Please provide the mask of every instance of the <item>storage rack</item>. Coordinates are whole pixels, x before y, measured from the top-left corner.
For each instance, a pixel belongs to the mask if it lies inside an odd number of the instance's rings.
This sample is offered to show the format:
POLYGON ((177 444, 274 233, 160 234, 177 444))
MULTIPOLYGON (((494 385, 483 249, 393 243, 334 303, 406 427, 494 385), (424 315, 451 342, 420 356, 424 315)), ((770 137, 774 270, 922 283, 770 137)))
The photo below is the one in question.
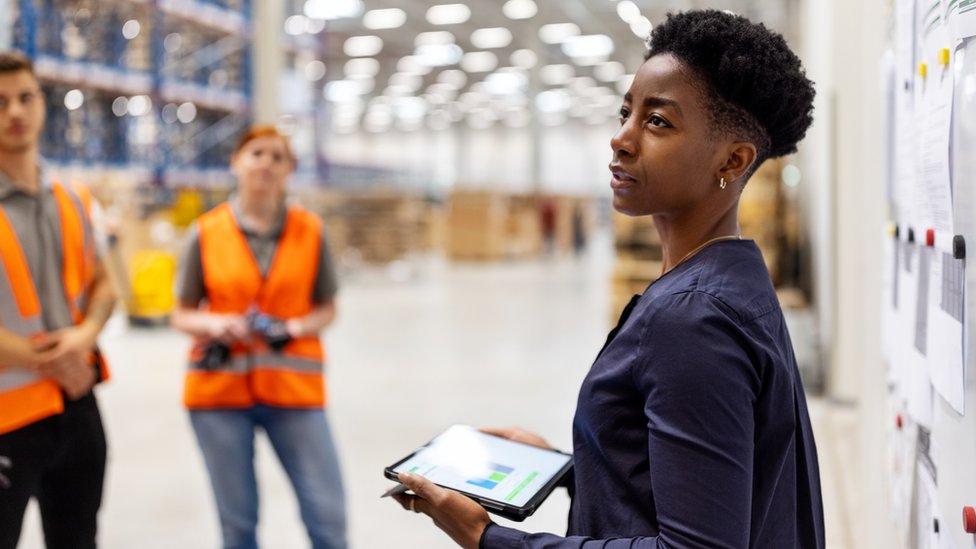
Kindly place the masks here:
POLYGON ((41 147, 44 157, 58 168, 105 177, 119 176, 134 183, 173 186, 210 186, 229 182, 227 159, 236 136, 251 120, 251 0, 17 0, 13 34, 15 47, 26 52, 33 60, 48 100, 48 120, 41 147), (64 107, 64 95, 73 88, 83 92, 84 106, 71 111, 64 107), (123 27, 129 24, 128 36, 123 36, 123 27), (180 106, 185 105, 181 116, 176 117, 180 106))

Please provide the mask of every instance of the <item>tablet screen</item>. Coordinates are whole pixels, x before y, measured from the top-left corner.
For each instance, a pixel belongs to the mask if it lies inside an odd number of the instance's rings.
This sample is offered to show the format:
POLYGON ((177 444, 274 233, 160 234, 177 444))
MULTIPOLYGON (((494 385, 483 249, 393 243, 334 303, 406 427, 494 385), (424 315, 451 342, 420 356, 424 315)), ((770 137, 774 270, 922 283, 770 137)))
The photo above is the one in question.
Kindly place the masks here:
POLYGON ((524 507, 537 492, 547 485, 564 467, 572 458, 568 455, 515 442, 482 433, 472 427, 457 425, 450 428, 407 459, 393 467, 394 473, 409 472, 418 474, 439 485, 518 507, 524 507))

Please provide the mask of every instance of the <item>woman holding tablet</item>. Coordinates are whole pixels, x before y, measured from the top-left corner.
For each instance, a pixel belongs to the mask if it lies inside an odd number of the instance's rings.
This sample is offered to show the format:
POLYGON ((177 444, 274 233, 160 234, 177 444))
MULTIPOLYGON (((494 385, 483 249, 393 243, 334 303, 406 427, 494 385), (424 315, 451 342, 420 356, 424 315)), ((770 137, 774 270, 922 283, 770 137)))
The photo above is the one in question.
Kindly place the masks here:
MULTIPOLYGON (((568 536, 523 532, 494 524, 480 505, 458 493, 441 488, 413 473, 398 476, 416 495, 396 495, 402 506, 425 514, 464 548, 654 548, 658 547, 819 548, 824 546, 823 514, 816 450, 802 386, 784 319, 760 252, 753 241, 740 239, 737 216, 739 194, 763 160, 791 154, 811 123, 814 88, 783 38, 764 27, 725 12, 706 10, 672 15, 652 32, 647 55, 622 103, 620 129, 611 141, 613 205, 627 215, 653 215, 664 250, 664 275, 628 305, 582 384, 573 429, 575 467, 568 536)), ((520 430, 501 430, 494 433, 547 448, 543 439, 520 430)))

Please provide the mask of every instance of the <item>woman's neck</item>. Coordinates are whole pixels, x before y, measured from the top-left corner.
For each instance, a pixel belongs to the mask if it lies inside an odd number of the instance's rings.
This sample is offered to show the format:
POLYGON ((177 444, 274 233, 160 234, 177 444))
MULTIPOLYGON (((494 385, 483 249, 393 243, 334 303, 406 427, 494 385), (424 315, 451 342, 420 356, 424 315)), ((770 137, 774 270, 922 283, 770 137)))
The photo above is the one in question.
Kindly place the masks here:
POLYGON ((682 261, 686 256, 697 248, 710 240, 723 237, 739 236, 739 229, 736 203, 716 219, 712 216, 713 212, 707 212, 705 216, 698 212, 692 212, 684 215, 680 214, 672 215, 658 214, 654 215, 654 222, 661 239, 663 256, 663 272, 669 271, 682 261))
POLYGON ((239 203, 243 220, 248 226, 259 233, 263 233, 269 231, 274 224, 280 212, 283 200, 281 198, 277 198, 270 200, 265 200, 242 194, 239 198, 239 203))

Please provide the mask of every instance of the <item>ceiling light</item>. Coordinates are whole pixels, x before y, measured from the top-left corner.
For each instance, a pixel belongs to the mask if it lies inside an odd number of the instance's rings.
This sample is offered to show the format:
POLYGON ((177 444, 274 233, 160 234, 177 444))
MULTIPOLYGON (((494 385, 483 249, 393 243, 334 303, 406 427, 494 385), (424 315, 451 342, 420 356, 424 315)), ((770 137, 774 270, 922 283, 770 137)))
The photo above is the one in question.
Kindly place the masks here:
POLYGON ((486 28, 478 29, 471 33, 470 38, 471 42, 476 48, 483 49, 502 48, 508 46, 511 42, 513 37, 511 31, 502 27, 496 27, 492 28, 486 28))
POLYGON ((528 80, 524 74, 513 72, 497 72, 488 75, 484 81, 485 89, 489 94, 499 96, 516 94, 524 92, 528 86, 528 80))
POLYGON ((516 66, 525 69, 529 69, 535 66, 538 60, 537 55, 531 49, 520 49, 513 52, 510 57, 510 62, 516 66))
POLYGON ((136 20, 132 19, 125 22, 122 28, 122 32, 124 39, 131 40, 135 38, 139 35, 141 28, 141 24, 136 20))
POLYGON ((356 99, 362 94, 368 92, 364 91, 364 87, 361 82, 357 82, 350 80, 335 80, 326 84, 324 92, 326 100, 337 103, 347 102, 356 99))
POLYGON ((464 55, 461 61, 461 65, 462 69, 469 73, 486 72, 492 71, 497 65, 497 57, 492 52, 471 52, 464 55))
POLYGON ((552 113, 563 112, 570 108, 572 102, 568 93, 564 90, 549 90, 541 92, 536 96, 535 103, 537 109, 543 113, 552 113))
POLYGON ((429 45, 438 45, 451 44, 455 43, 455 37, 450 31, 431 31, 420 33, 415 37, 414 43, 415 47, 419 47, 429 45))
POLYGON ((304 14, 308 17, 317 19, 328 20, 357 17, 363 12, 363 4, 361 0, 307 0, 304 5, 304 14))
POLYGON ((574 76, 575 72, 572 66, 564 64, 544 65, 540 70, 540 78, 544 84, 552 86, 562 85, 567 82, 574 76))
POLYGON ((614 49, 614 44, 612 39, 606 35, 599 34, 600 35, 571 36, 566 38, 563 42, 561 46, 562 51, 568 56, 575 58, 581 58, 606 57, 613 53, 614 49))
POLYGON ((625 22, 629 24, 641 17, 640 8, 635 3, 630 0, 623 0, 617 4, 616 10, 619 17, 625 22))
POLYGON ((453 65, 461 61, 464 54, 463 50, 456 44, 445 44, 441 45, 427 45, 416 48, 415 57, 417 62, 430 67, 436 67, 453 65))
POLYGON ((401 58, 397 63, 397 70, 398 72, 422 75, 428 74, 431 70, 431 65, 423 62, 419 57, 411 55, 401 58))
POLYGON ((647 17, 641 17, 630 23, 630 30, 639 38, 646 40, 649 36, 653 27, 650 21, 647 17))
POLYGON ((399 88, 401 87, 409 89, 412 92, 416 92, 423 85, 423 79, 420 75, 403 73, 395 73, 390 76, 387 85, 399 88))
POLYGON ((325 76, 327 71, 325 63, 319 60, 313 60, 305 65, 304 72, 305 76, 309 81, 316 82, 320 80, 325 76))
POLYGON ((367 28, 375 30, 400 28, 406 21, 406 12, 398 8, 391 8, 387 9, 381 9, 371 10, 365 13, 363 17, 363 25, 367 28))
POLYGON ((470 8, 464 4, 444 4, 432 6, 426 11, 426 18, 429 23, 435 25, 443 25, 460 24, 468 21, 471 16, 470 8))
POLYGON ((137 95, 130 98, 127 105, 129 114, 133 116, 143 116, 149 113, 152 108, 152 100, 146 95, 137 95))
POLYGON ((596 83, 594 79, 588 76, 578 76, 580 77, 575 77, 569 80, 568 87, 577 93, 581 93, 585 90, 596 87, 596 83))
POLYGON ((346 76, 358 75, 375 76, 380 71, 380 64, 378 60, 371 58, 358 58, 347 61, 344 66, 344 72, 346 76))
POLYGON ((599 64, 594 70, 594 75, 600 80, 606 82, 615 82, 625 73, 625 69, 622 63, 615 61, 610 61, 599 64))
POLYGON ((296 36, 304 33, 307 25, 308 18, 303 15, 292 15, 285 20, 284 25, 284 29, 287 35, 296 36))
POLYGON ((536 15, 538 8, 533 0, 508 0, 503 6, 502 10, 504 15, 510 19, 527 19, 536 15))
POLYGON ((356 36, 348 38, 344 43, 343 48, 344 53, 350 57, 367 57, 376 55, 382 50, 383 44, 382 39, 377 36, 369 35, 364 36, 356 36))
POLYGON ((69 110, 76 110, 82 106, 84 102, 84 96, 82 91, 78 89, 72 89, 65 94, 64 99, 64 105, 69 110))
POLYGON ((562 42, 572 36, 576 36, 580 34, 580 29, 576 24, 570 23, 561 23, 557 24, 551 24, 543 25, 539 30, 539 39, 548 44, 557 44, 562 42))
POLYGON ((197 107, 191 102, 185 102, 178 107, 176 112, 177 118, 181 123, 188 124, 194 121, 197 115, 197 107))
POLYGON ((115 116, 121 117, 127 114, 128 98, 124 96, 120 96, 115 99, 112 104, 112 111, 115 116))
POLYGON ((467 81, 467 76, 463 71, 455 69, 442 71, 437 77, 437 82, 451 87, 454 89, 458 89, 463 88, 467 81))

